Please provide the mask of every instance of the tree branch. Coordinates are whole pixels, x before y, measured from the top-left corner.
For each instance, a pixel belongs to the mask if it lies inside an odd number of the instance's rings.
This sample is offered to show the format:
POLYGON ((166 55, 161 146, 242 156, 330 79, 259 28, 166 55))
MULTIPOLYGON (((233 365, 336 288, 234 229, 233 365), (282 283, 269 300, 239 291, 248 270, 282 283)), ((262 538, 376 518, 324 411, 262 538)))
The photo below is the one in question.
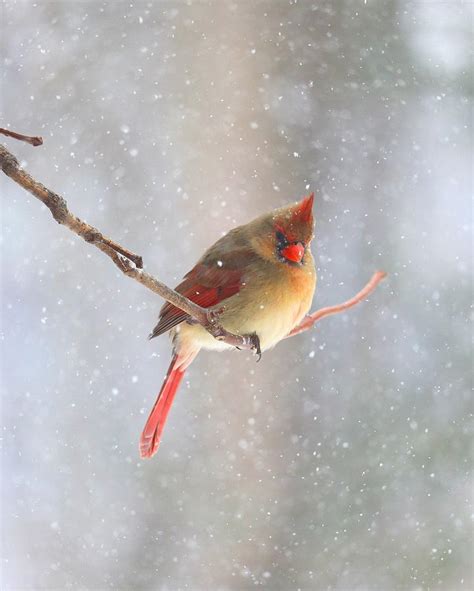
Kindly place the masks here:
POLYGON ((20 141, 23 141, 30 144, 35 147, 43 144, 43 139, 39 136, 28 136, 11 131, 4 128, 0 128, 0 133, 6 136, 11 137, 20 141))
MULTIPOLYGON (((83 221, 71 213, 64 198, 50 190, 30 176, 19 164, 17 158, 0 144, 0 166, 4 173, 48 207, 54 219, 91 244, 95 246, 110 258, 123 274, 134 279, 175 306, 188 314, 208 331, 212 336, 232 346, 253 351, 259 355, 259 345, 255 335, 235 335, 224 329, 218 321, 222 308, 202 308, 144 271, 142 257, 134 253, 102 234, 99 230, 83 221)), ((340 312, 354 306, 368 296, 387 274, 378 270, 373 276, 367 285, 353 298, 339 305, 321 309, 306 317, 286 338, 302 333, 310 328, 323 317, 340 312)), ((36 145, 41 145, 42 138, 25 136, 0 128, 0 133, 36 145)))
POLYGON ((372 276, 368 283, 352 298, 340 304, 322 308, 307 316, 302 321, 302 322, 289 333, 286 338, 291 337, 306 331, 314 326, 318 321, 327 316, 339 313, 353 307, 365 299, 371 293, 375 290, 378 285, 387 275, 384 271, 377 271, 372 276))

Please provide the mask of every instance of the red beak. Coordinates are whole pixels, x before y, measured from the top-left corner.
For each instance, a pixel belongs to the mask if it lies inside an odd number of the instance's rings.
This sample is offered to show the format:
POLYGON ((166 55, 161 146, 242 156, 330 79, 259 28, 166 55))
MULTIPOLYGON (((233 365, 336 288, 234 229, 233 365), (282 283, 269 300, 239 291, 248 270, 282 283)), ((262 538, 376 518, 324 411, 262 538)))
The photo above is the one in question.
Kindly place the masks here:
POLYGON ((295 243, 297 244, 292 244, 287 246, 281 250, 281 254, 289 261, 300 263, 304 255, 305 250, 304 246, 300 243, 295 243))

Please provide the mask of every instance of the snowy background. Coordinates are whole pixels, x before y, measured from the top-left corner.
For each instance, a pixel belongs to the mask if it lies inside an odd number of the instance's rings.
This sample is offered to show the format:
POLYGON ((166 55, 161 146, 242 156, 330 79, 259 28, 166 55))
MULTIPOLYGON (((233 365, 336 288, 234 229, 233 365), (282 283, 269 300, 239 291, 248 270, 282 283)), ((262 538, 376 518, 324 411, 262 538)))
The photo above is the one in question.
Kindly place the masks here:
POLYGON ((317 234, 313 249, 320 274, 314 309, 352 296, 379 267, 389 272, 389 279, 360 307, 321 322, 314 331, 280 344, 257 364, 247 352, 203 353, 192 367, 172 409, 159 453, 152 461, 139 461, 137 440, 170 360, 168 338, 146 341, 162 302, 141 286, 122 276, 104 255, 52 221, 46 209, 2 174, 2 347, 3 403, 2 590, 246 590, 261 586, 271 590, 396 591, 472 589, 470 501, 471 437, 469 330, 471 209, 469 157, 472 144, 469 115, 473 80, 468 76, 473 6, 466 2, 270 1, 29 2, 6 0, 1 5, 2 125, 23 133, 44 135, 41 149, 2 139, 36 178, 66 197, 72 211, 144 257, 147 270, 174 286, 207 246, 230 228, 314 190, 317 234))

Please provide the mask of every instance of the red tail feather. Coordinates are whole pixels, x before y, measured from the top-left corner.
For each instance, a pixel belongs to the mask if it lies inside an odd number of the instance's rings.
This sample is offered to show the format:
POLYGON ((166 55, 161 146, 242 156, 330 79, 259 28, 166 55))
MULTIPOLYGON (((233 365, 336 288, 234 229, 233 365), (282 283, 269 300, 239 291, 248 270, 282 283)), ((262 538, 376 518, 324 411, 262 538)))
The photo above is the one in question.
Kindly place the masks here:
POLYGON ((174 354, 165 379, 154 406, 148 418, 140 439, 140 454, 142 458, 148 458, 153 456, 157 451, 160 441, 161 436, 168 414, 176 393, 184 374, 184 370, 175 367, 177 362, 177 355, 174 354))

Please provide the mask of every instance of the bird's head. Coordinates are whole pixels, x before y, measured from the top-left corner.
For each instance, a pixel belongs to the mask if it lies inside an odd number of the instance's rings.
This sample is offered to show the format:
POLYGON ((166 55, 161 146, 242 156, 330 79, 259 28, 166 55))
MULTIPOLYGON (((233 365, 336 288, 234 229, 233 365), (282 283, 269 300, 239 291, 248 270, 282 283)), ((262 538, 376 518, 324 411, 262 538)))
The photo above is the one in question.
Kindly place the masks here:
POLYGON ((274 211, 256 220, 261 223, 261 230, 253 245, 259 254, 267 260, 276 261, 292 265, 304 265, 304 258, 314 234, 314 220, 312 212, 314 193, 312 193, 297 203, 274 211))

